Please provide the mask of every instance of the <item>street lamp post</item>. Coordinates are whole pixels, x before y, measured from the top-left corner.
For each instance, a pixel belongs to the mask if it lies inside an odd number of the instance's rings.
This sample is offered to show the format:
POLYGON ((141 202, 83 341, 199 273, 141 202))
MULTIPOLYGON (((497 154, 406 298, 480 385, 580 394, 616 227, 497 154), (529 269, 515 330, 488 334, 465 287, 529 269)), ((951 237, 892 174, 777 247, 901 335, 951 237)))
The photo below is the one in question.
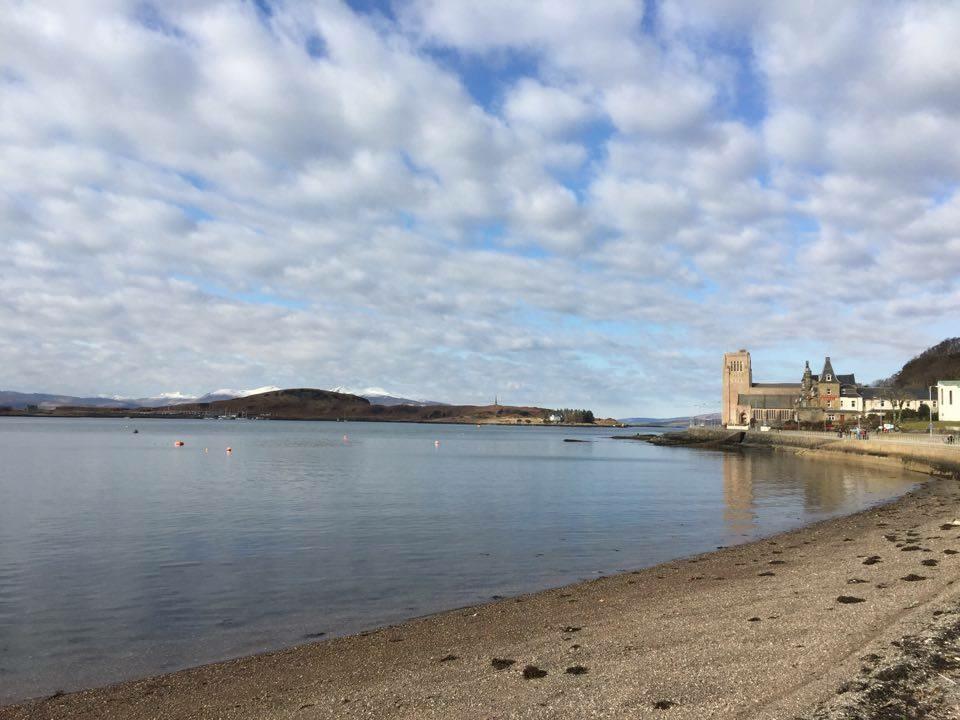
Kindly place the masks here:
POLYGON ((934 386, 928 386, 928 426, 929 434, 932 438, 933 432, 932 407, 932 390, 934 386))

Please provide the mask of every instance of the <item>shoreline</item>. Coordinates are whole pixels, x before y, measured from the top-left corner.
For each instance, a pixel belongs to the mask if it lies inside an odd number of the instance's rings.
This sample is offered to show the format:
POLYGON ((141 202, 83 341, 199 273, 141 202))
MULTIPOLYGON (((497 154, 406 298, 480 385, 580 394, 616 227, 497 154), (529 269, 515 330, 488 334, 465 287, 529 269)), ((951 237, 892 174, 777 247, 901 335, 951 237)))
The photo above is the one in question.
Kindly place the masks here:
POLYGON ((455 609, 363 633, 0 708, 0 720, 32 718, 282 718, 384 717, 393 718, 583 717, 593 713, 607 717, 779 717, 809 709, 860 674, 859 656, 882 637, 896 639, 931 620, 921 611, 939 603, 936 618, 950 617, 939 606, 952 603, 960 613, 960 549, 960 530, 946 532, 936 529, 960 515, 960 486, 950 480, 928 479, 921 487, 893 501, 758 540, 654 566, 486 604, 455 609), (917 552, 902 552, 885 534, 912 542, 917 536, 917 552), (837 603, 836 597, 862 597, 865 602, 837 603), (882 561, 865 567, 862 560, 876 554, 882 561), (912 572, 924 576, 924 581, 903 581, 912 572))
MULTIPOLYGON (((266 417, 262 418, 232 418, 226 421, 259 422, 318 422, 341 423, 374 423, 436 425, 477 425, 505 427, 568 428, 624 429, 643 426, 628 426, 602 422, 590 423, 535 423, 496 421, 478 419, 450 420, 452 419, 435 420, 382 419, 378 418, 354 418, 338 419, 318 417, 314 418, 308 417, 299 418, 285 417, 266 417)), ((194 415, 142 414, 123 416, 96 414, 64 414, 60 415, 44 413, 0 413, 0 418, 61 419, 95 419, 128 420, 146 419, 153 420, 185 420, 208 421, 212 420, 223 422, 217 418, 198 417, 194 415)))

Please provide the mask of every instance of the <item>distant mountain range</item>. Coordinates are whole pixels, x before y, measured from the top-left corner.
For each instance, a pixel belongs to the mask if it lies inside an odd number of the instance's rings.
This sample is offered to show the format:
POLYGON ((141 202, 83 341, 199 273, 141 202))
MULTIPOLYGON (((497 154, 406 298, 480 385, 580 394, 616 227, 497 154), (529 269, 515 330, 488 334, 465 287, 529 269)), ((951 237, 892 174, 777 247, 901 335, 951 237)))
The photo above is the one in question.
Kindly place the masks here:
POLYGON ((641 425, 654 427, 679 426, 684 426, 689 425, 691 421, 708 423, 713 422, 719 422, 721 418, 720 412, 699 415, 668 418, 636 417, 619 419, 619 422, 629 425, 641 425))
POLYGON ((448 405, 448 403, 426 400, 416 400, 408 398, 396 396, 387 391, 382 388, 374 387, 356 390, 341 386, 330 388, 330 392, 353 395, 365 398, 372 404, 385 406, 406 405, 422 407, 448 405))
MULTIPOLYGON (((267 386, 248 390, 219 389, 200 396, 192 396, 177 392, 162 393, 152 397, 133 398, 118 396, 83 397, 46 393, 25 393, 14 391, 0 390, 0 406, 21 410, 31 406, 46 409, 64 406, 110 408, 154 408, 230 400, 280 390, 278 386, 267 386)), ((440 402, 414 400, 393 395, 381 388, 368 388, 359 392, 340 387, 330 389, 330 392, 354 395, 365 398, 372 404, 386 406, 409 405, 419 407, 446 405, 440 402)))

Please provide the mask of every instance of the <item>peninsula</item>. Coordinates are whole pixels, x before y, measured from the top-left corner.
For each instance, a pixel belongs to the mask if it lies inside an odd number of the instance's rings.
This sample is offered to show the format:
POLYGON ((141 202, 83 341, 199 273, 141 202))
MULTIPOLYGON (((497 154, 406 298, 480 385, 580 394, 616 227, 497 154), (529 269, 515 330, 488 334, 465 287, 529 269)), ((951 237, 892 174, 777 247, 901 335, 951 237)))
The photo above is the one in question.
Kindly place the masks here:
POLYGON ((434 404, 428 405, 399 404, 381 405, 352 394, 309 388, 295 388, 270 391, 252 395, 208 402, 180 404, 157 407, 105 407, 61 405, 49 408, 0 408, 0 415, 24 415, 58 417, 202 418, 216 418, 220 417, 274 420, 323 420, 520 425, 586 425, 617 426, 618 422, 612 419, 594 419, 592 412, 585 410, 556 410, 531 406, 508 406, 497 404, 483 406, 434 404))

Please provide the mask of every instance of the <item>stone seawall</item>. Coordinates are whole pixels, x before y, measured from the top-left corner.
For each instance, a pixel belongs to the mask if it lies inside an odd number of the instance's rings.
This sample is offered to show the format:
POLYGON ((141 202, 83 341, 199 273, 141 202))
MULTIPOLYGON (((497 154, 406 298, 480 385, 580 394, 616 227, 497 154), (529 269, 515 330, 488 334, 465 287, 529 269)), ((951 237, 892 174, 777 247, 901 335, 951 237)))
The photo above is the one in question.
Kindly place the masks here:
POLYGON ((767 448, 793 451, 808 457, 822 457, 826 459, 839 459, 869 464, 896 465, 905 469, 941 477, 960 477, 960 447, 944 445, 890 441, 882 439, 861 440, 841 439, 829 435, 819 436, 807 434, 784 432, 739 431, 720 428, 691 428, 685 431, 648 438, 654 444, 724 449, 739 447, 767 448))

